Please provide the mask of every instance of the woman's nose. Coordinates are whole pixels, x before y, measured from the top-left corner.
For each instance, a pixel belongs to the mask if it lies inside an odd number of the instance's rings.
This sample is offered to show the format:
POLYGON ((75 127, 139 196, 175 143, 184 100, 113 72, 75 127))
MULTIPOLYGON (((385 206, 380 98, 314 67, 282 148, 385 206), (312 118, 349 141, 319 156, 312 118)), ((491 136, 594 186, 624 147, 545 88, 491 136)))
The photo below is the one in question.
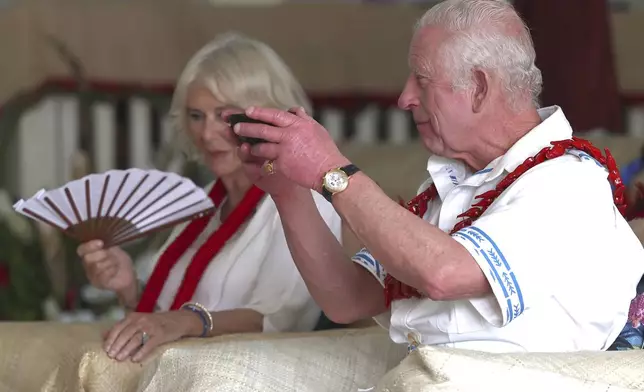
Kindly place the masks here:
POLYGON ((212 120, 207 120, 202 131, 202 137, 206 140, 211 140, 214 138, 221 137, 221 134, 224 132, 227 125, 221 122, 212 120))

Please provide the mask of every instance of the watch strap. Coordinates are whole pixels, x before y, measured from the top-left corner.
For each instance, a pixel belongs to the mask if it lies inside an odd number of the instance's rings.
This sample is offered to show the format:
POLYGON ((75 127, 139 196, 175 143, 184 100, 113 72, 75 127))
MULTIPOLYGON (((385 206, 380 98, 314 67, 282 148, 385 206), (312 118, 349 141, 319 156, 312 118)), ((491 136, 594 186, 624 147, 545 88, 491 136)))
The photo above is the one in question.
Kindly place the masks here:
POLYGON ((348 164, 348 165, 341 167, 340 170, 344 171, 349 177, 356 173, 360 171, 360 170, 356 165, 352 164, 348 164))
MULTIPOLYGON (((349 177, 356 173, 360 171, 360 170, 356 165, 352 164, 349 164, 342 167, 336 169, 336 170, 340 170, 344 172, 349 177)), ((324 198, 331 203, 333 194, 323 185, 321 193, 324 198)))

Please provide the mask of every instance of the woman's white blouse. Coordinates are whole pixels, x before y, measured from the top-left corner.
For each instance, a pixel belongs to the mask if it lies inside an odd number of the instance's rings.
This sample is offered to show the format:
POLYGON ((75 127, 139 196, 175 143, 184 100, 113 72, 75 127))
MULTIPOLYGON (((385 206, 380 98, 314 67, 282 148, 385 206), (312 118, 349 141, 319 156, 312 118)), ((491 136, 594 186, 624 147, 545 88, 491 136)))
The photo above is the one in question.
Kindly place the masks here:
MULTIPOLYGON (((306 286, 295 265, 286 242, 284 231, 275 205, 270 196, 266 196, 260 203, 254 215, 227 243, 210 263, 197 287, 192 300, 203 305, 211 311, 219 311, 244 308, 255 310, 264 315, 263 332, 309 331, 314 328, 320 315, 320 310, 311 297, 306 286)), ((159 310, 168 310, 181 283, 185 271, 197 250, 220 225, 220 212, 217 211, 204 231, 184 254, 173 268, 164 286, 157 303, 159 310)), ((341 220, 331 205, 319 193, 313 192, 314 199, 321 216, 339 241, 341 241, 341 220)), ((188 222, 176 227, 156 257, 155 262, 171 242, 187 227, 188 222)))

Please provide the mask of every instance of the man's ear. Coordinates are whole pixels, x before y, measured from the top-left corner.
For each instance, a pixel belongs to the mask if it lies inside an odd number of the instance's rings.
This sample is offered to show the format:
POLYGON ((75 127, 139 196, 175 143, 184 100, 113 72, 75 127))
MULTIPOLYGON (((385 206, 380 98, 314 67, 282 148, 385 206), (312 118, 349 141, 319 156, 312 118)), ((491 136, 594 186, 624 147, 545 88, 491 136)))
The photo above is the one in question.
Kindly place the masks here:
POLYGON ((473 80, 474 84, 472 92, 472 109, 475 114, 481 112, 489 96, 489 81, 490 83, 489 75, 484 71, 480 69, 473 69, 473 80))

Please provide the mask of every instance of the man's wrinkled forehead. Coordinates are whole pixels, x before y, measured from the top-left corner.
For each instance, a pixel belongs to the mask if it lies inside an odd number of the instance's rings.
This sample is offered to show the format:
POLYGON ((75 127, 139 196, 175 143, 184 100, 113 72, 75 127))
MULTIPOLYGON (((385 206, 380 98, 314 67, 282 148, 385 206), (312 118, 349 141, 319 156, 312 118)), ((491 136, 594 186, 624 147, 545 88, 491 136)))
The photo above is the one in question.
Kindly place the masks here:
POLYGON ((434 66, 435 62, 439 58, 437 55, 441 45, 448 36, 448 32, 441 28, 436 26, 425 26, 416 31, 412 37, 410 44, 408 55, 408 65, 410 69, 426 68, 434 66))

